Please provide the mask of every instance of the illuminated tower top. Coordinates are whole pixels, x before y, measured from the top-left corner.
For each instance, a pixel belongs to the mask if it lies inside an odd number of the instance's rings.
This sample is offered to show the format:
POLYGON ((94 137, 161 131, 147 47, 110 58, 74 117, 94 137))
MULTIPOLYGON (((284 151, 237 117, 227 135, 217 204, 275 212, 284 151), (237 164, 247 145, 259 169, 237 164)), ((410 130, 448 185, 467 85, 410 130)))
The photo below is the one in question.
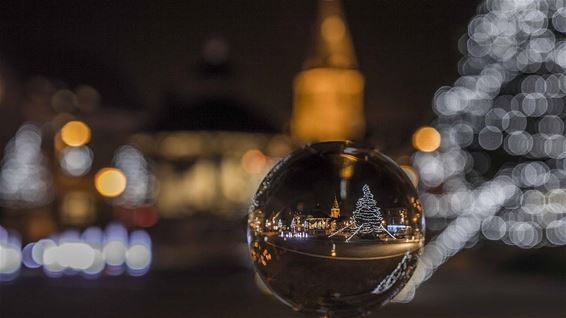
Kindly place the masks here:
POLYGON ((292 136, 297 140, 305 142, 352 139, 361 138, 364 132, 365 124, 363 109, 363 96, 364 80, 363 76, 357 69, 357 63, 352 43, 340 2, 336 0, 320 0, 318 16, 314 30, 315 37, 302 71, 294 79, 294 97, 293 114, 290 127, 292 136))
POLYGON ((317 21, 314 30, 314 39, 309 49, 309 53, 303 66, 304 69, 321 68, 332 68, 357 69, 357 63, 352 42, 342 9, 339 0, 320 0, 319 5, 317 21))
POLYGON ((339 218, 340 216, 340 209, 339 204, 335 195, 334 201, 332 206, 330 216, 331 214, 331 218, 339 218))

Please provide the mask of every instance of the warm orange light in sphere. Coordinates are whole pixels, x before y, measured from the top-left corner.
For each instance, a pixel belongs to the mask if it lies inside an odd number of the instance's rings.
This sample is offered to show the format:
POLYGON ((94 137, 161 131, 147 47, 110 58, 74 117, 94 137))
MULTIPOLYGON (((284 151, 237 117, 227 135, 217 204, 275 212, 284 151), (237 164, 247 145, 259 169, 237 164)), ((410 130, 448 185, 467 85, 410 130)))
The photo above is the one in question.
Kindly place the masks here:
POLYGON ((61 139, 65 144, 69 146, 76 147, 81 146, 89 142, 91 137, 91 133, 90 129, 84 122, 78 121, 70 121, 64 125, 61 129, 60 133, 61 139))
POLYGON ((95 176, 95 187, 98 192, 102 195, 108 197, 115 197, 121 194, 125 190, 127 181, 126 177, 122 171, 118 169, 114 168, 104 168, 99 170, 95 176))
POLYGON ((413 135, 412 141, 413 145, 417 150, 425 152, 431 152, 437 150, 441 143, 441 137, 439 132, 435 128, 431 127, 422 127, 417 130, 413 135))

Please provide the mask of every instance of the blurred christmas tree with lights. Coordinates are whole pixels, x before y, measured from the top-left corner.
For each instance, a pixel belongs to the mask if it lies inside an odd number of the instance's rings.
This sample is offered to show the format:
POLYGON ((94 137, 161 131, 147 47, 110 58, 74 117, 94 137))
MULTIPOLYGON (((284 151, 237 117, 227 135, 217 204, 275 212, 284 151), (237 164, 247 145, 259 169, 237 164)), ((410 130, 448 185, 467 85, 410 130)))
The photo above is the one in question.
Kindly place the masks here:
POLYGON ((435 94, 433 107, 437 117, 433 125, 440 133, 442 142, 436 151, 415 153, 414 163, 420 174, 424 207, 430 217, 453 218, 464 215, 481 217, 481 232, 487 238, 526 248, 548 244, 557 245, 566 244, 566 173, 566 138, 564 134, 564 105, 566 90, 566 1, 557 0, 526 0, 485 1, 480 7, 479 14, 472 19, 468 26, 468 33, 460 38, 459 47, 464 56, 459 63, 458 70, 461 75, 452 86, 441 87, 435 94))
POLYGON ((460 38, 458 45, 463 56, 458 65, 459 77, 452 86, 441 87, 434 95, 433 110, 437 116, 432 127, 418 130, 413 137, 413 143, 418 150, 411 159, 420 176, 419 191, 429 225, 445 229, 427 245, 410 282, 395 301, 411 301, 417 286, 427 279, 445 261, 466 246, 472 246, 481 237, 524 248, 566 245, 566 139, 564 131, 566 84, 566 0, 487 0, 480 5, 478 13, 469 23, 467 33, 460 38))

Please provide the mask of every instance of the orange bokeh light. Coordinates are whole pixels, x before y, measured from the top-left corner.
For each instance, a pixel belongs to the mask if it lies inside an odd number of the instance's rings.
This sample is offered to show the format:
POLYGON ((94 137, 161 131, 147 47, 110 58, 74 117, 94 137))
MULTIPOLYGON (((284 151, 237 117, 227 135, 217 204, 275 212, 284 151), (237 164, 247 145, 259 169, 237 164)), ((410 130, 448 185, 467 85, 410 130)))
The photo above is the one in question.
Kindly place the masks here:
POLYGON ((89 127, 83 122, 79 121, 70 121, 64 125, 61 129, 60 134, 61 139, 66 145, 74 147, 78 147, 83 145, 89 142, 91 137, 91 131, 89 127))
POLYGON ((98 192, 102 195, 108 197, 115 197, 121 194, 125 190, 127 181, 126 177, 122 171, 118 169, 114 168, 104 168, 99 170, 95 176, 95 187, 98 192))
POLYGON ((431 152, 437 150, 441 143, 441 136, 439 132, 435 128, 431 127, 421 127, 413 134, 412 141, 414 148, 420 151, 427 152, 431 152))

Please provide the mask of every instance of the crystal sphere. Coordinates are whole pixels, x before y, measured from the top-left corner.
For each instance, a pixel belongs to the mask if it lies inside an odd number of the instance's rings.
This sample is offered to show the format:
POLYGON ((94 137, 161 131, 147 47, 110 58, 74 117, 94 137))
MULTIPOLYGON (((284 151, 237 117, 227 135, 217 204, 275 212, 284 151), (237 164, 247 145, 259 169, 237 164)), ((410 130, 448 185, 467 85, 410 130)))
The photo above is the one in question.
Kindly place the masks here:
POLYGON ((247 235, 250 252, 257 274, 277 299, 298 311, 326 316, 354 316, 367 314, 371 309, 385 304, 401 290, 412 274, 424 241, 423 212, 414 187, 403 170, 389 158, 374 150, 358 147, 350 142, 324 142, 307 146, 281 159, 266 176, 253 199, 248 218, 247 235))

